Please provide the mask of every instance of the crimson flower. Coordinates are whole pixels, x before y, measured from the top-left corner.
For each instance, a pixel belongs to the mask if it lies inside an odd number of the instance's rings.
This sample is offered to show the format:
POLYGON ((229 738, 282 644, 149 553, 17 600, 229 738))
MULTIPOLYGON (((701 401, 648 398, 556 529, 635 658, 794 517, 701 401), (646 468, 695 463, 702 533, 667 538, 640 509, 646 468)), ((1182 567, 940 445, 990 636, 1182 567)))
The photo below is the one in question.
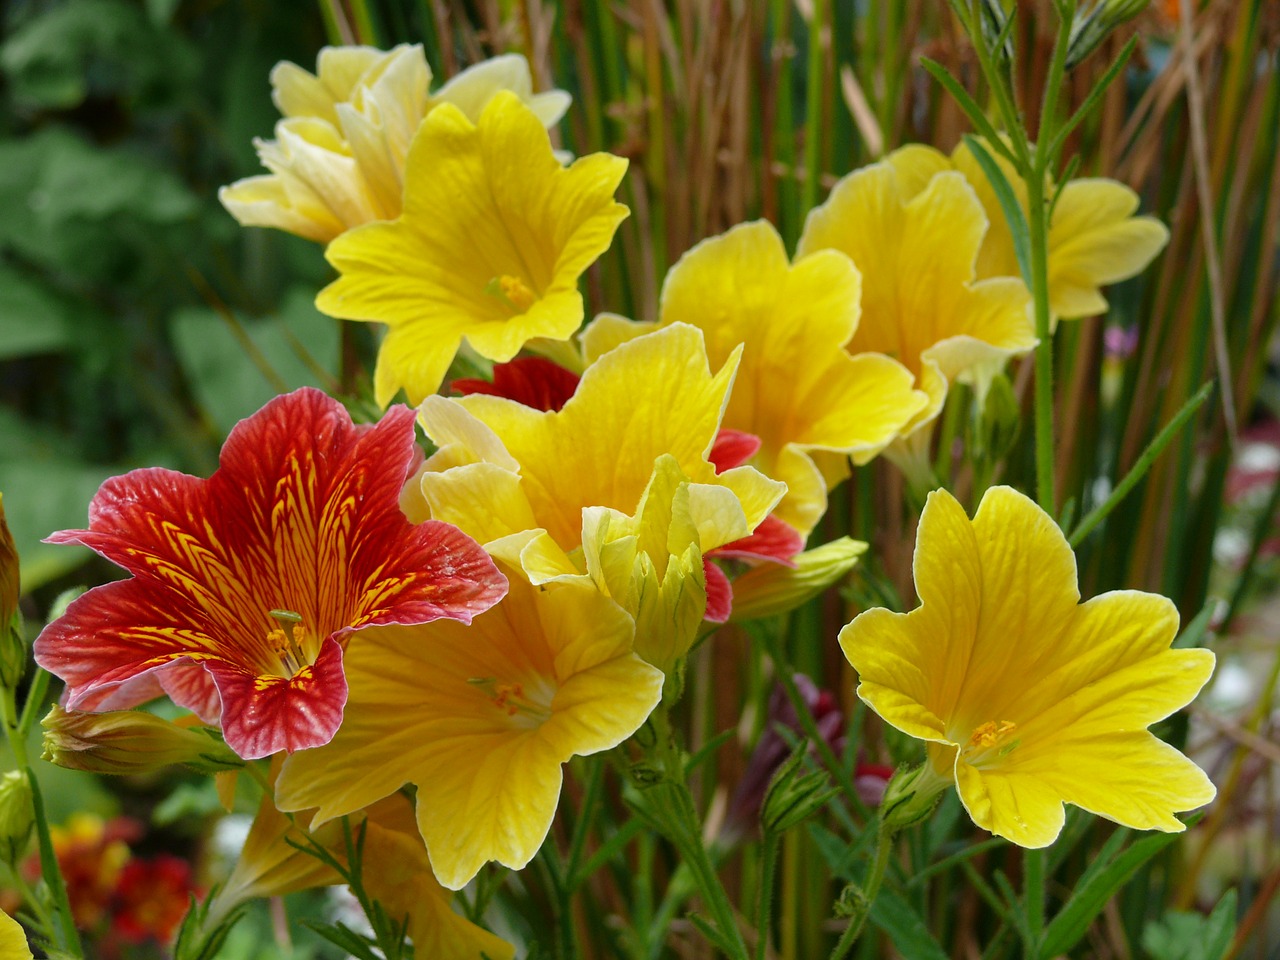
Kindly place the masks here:
POLYGON ((465 621, 495 604, 506 593, 506 581, 480 546, 453 526, 436 520, 412 525, 398 507, 401 487, 421 457, 414 442, 413 411, 395 406, 375 426, 355 426, 342 406, 320 391, 304 388, 274 400, 234 428, 222 449, 219 468, 207 480, 160 468, 140 469, 106 481, 90 503, 89 529, 57 532, 47 542, 85 544, 134 576, 90 590, 44 630, 34 645, 37 663, 66 682, 68 708, 99 711, 132 707, 163 694, 222 728, 227 744, 246 760, 329 742, 340 724, 348 692, 342 664, 343 649, 367 626, 422 623, 445 617, 465 621))

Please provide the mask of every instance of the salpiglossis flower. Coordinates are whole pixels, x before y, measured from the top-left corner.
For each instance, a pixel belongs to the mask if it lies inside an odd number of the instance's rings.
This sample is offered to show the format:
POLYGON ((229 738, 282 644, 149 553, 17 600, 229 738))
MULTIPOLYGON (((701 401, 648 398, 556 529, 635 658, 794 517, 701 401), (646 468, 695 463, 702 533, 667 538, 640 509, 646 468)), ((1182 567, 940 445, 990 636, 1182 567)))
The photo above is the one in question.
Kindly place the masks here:
POLYGON ((419 623, 445 617, 465 621, 496 603, 505 591, 504 579, 477 544, 454 527, 436 522, 414 525, 397 505, 401 487, 418 459, 410 410, 395 408, 373 427, 356 427, 340 404, 316 390, 305 388, 274 400, 234 429, 222 449, 219 469, 207 480, 160 468, 143 469, 106 481, 91 503, 89 529, 54 533, 49 542, 84 544, 132 573, 132 578, 97 587, 72 603, 65 615, 48 626, 35 643, 36 662, 67 682, 67 708, 99 711, 126 708, 165 694, 209 723, 220 721, 227 744, 242 757, 253 758, 327 743, 340 723, 346 691, 341 658, 360 630, 374 624, 419 623))
MULTIPOLYGON (((765 518, 786 489, 749 465, 717 472, 709 457, 741 352, 735 350, 714 376, 709 370, 701 330, 677 323, 618 346, 587 368, 574 395, 557 411, 541 411, 498 396, 472 395, 457 400, 429 396, 419 412, 427 434, 440 447, 420 471, 418 489, 406 488, 404 503, 410 516, 432 516, 456 524, 484 544, 492 554, 524 569, 537 582, 591 575, 601 589, 611 590, 605 570, 621 571, 621 552, 664 583, 670 570, 687 572, 691 589, 703 591, 701 556, 749 535, 765 518), (633 528, 646 512, 664 532, 653 556, 633 528), (618 563, 595 565, 606 550, 618 563), (645 497, 660 487, 663 495, 645 497)), ((679 635, 637 635, 643 656, 663 667, 687 650, 695 637, 683 630, 679 635)), ((655 619, 675 626, 676 610, 669 609, 655 619)), ((666 597, 676 598, 679 584, 674 581, 662 587, 666 597)))
POLYGON ((475 124, 453 105, 440 105, 425 120, 408 158, 403 213, 393 222, 369 224, 341 236, 325 252, 342 276, 319 293, 316 306, 323 312, 344 319, 383 322, 390 327, 378 353, 374 393, 384 406, 402 387, 414 404, 437 390, 463 338, 482 356, 501 363, 512 359, 528 340, 541 337, 564 341, 576 331, 585 313, 577 283, 582 272, 608 248, 617 227, 629 211, 612 197, 627 167, 626 160, 602 152, 578 159, 568 169, 559 165, 539 118, 512 93, 494 95, 475 124))
POLYGON ((1016 275, 977 280, 975 265, 989 221, 972 188, 958 172, 943 172, 921 183, 897 170, 892 157, 847 175, 835 186, 826 202, 809 213, 797 251, 802 257, 823 249, 837 249, 849 256, 862 274, 862 308, 860 324, 846 348, 852 353, 877 352, 897 359, 916 376, 916 385, 930 400, 903 429, 904 438, 935 418, 943 405, 949 382, 956 380, 981 385, 1013 355, 1028 351, 1036 344, 1026 288, 1016 275))
POLYGON ((632 652, 634 621, 615 603, 586 580, 536 587, 515 567, 507 568, 511 587, 504 601, 466 627, 442 620, 425 626, 378 628, 377 641, 352 650, 347 663, 351 694, 348 718, 330 744, 286 759, 277 784, 277 803, 287 811, 319 807, 312 827, 360 808, 410 782, 417 785, 417 820, 436 875, 444 886, 459 890, 488 859, 519 869, 527 864, 543 841, 555 813, 562 780, 561 765, 571 757, 609 749, 636 731, 660 699, 663 675, 632 652))
MULTIPOLYGON (((789 487, 775 514, 806 536, 825 512, 829 486, 839 479, 846 456, 861 464, 873 458, 927 402, 926 395, 912 388, 913 374, 896 360, 869 352, 852 357, 845 349, 858 327, 862 279, 847 255, 824 249, 790 264, 781 237, 768 221, 741 224, 692 248, 669 272, 663 284, 659 325, 685 322, 702 328, 711 364, 722 364, 741 343, 743 349, 738 375, 724 415, 724 428, 754 435, 761 442, 752 464, 789 487), (825 473, 815 461, 814 454, 827 454, 825 473)), ((589 362, 606 346, 626 336, 625 320, 604 315, 582 334, 584 350, 589 362)), ((652 329, 649 325, 634 324, 632 330, 652 329)))
MULTIPOLYGON (((1152 216, 1133 216, 1141 200, 1127 185, 1105 178, 1079 178, 1064 183, 1053 208, 1048 237, 1049 306, 1054 320, 1103 314, 1109 309, 1100 287, 1136 276, 1156 257, 1168 241, 1168 228, 1152 216)), ((913 145, 895 152, 887 159, 922 188, 933 175, 953 169, 963 174, 973 188, 990 222, 977 259, 977 277, 1020 276, 1011 232, 992 185, 966 143, 959 144, 949 158, 932 147, 913 145)), ((989 153, 1003 172, 1025 214, 1028 204, 1026 186, 1009 161, 989 149, 989 153)))
POLYGON ((988 489, 972 522, 949 492, 932 492, 920 519, 914 558, 915 584, 922 606, 904 615, 877 608, 863 612, 840 633, 841 647, 861 678, 857 694, 891 725, 929 743, 929 762, 939 777, 954 780, 965 808, 979 826, 1025 847, 1044 847, 1057 837, 1064 823, 1064 801, 1136 829, 1183 830, 1185 825, 1172 814, 1210 802, 1215 787, 1194 763, 1145 729, 1190 702, 1211 675, 1215 655, 1202 649, 1169 649, 1179 624, 1175 606, 1163 596, 1128 590, 1109 592, 1080 604, 1074 553, 1053 520, 1029 499, 1006 486, 988 489))
POLYGON ((33 956, 25 932, 19 923, 4 912, 0 912, 0 954, 12 960, 32 960, 33 956))
POLYGON ((372 221, 394 219, 401 212, 405 168, 411 143, 425 116, 442 103, 451 103, 475 121, 493 94, 508 89, 525 102, 548 128, 556 123, 569 105, 569 96, 560 90, 534 95, 528 62, 520 55, 505 55, 477 64, 452 79, 432 95, 429 90, 432 75, 420 45, 400 45, 386 53, 369 47, 325 47, 318 54, 316 75, 288 62, 280 62, 271 73, 274 100, 284 118, 276 124, 274 140, 254 140, 259 157, 272 174, 245 178, 220 190, 219 200, 242 225, 275 227, 325 244, 350 228, 372 221))

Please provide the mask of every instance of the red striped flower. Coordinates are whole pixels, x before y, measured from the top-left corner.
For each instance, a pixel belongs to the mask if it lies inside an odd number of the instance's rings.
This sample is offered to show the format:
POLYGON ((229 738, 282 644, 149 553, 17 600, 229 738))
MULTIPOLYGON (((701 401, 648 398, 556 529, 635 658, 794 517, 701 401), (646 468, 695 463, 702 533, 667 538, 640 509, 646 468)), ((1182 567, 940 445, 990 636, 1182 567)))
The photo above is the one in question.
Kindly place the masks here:
POLYGON ((342 406, 318 390, 303 389, 275 399, 234 429, 223 447, 218 470, 207 480, 160 468, 141 469, 105 482, 89 508, 89 529, 58 532, 48 542, 84 544, 134 575, 87 592, 36 639, 36 662, 65 681, 69 708, 94 711, 127 708, 164 694, 210 723, 220 720, 227 744, 249 759, 326 744, 340 725, 348 691, 342 665, 343 650, 365 626, 420 623, 446 617, 467 622, 506 594, 505 580, 482 549, 454 526, 434 520, 412 525, 399 509, 399 492, 418 461, 411 410, 396 406, 372 427, 356 427, 342 406))

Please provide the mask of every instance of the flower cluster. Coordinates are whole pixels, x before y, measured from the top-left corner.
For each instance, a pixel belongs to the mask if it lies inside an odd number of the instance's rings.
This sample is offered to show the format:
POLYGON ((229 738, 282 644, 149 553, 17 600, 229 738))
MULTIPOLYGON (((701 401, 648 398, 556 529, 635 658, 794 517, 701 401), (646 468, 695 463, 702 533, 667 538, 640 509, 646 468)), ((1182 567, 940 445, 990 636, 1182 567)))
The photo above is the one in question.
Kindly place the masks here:
MULTIPOLYGON (((981 397, 1009 360, 1037 346, 1028 293, 990 186, 969 152, 907 147, 841 180, 809 217, 793 257, 769 222, 743 223, 688 250, 665 277, 656 318, 586 317, 579 278, 608 247, 628 209, 613 198, 628 164, 606 153, 564 163, 547 132, 568 106, 561 92, 534 94, 526 61, 506 56, 472 68, 433 92, 421 47, 325 49, 313 73, 282 63, 271 76, 282 119, 257 151, 271 173, 223 188, 222 201, 243 224, 278 227, 323 243, 338 277, 318 294, 318 309, 339 319, 385 324, 373 379, 378 422, 358 425, 339 402, 311 388, 280 396, 233 430, 207 480, 153 467, 107 481, 91 503, 87 528, 54 534, 52 542, 85 544, 132 575, 85 593, 37 639, 35 660, 67 684, 50 751, 102 771, 123 755, 68 715, 128 709, 165 695, 221 735, 240 760, 271 759, 267 794, 234 875, 213 903, 220 917, 242 900, 342 881, 355 865, 340 818, 360 829, 368 892, 407 922, 420 957, 511 957, 512 948, 450 911, 449 899, 491 861, 521 870, 548 837, 570 758, 617 749, 678 695, 687 654, 720 622, 781 614, 846 576, 867 545, 844 537, 812 544, 835 484, 885 450, 897 461, 925 454, 952 385, 965 383, 981 397), (448 379, 460 350, 493 376, 448 379), (415 418, 431 446, 426 456, 415 442, 415 418)), ((994 487, 972 520, 945 490, 929 496, 915 548, 917 611, 866 610, 840 636, 867 703, 897 729, 926 741, 936 789, 953 784, 976 824, 1028 847, 1052 842, 1063 825, 1062 800, 1139 828, 1182 829, 1173 813, 1208 802, 1213 788, 1196 766, 1145 730, 1193 697, 1213 669, 1211 653, 1169 649, 1178 618, 1166 599, 1127 591, 1079 603, 1073 554, 1052 518, 1010 488, 994 487)), ((1071 181, 1060 192, 1050 232, 1051 306, 1061 320, 1105 309, 1099 287, 1138 271, 1164 244, 1164 227, 1134 213, 1137 196, 1110 181, 1071 181)), ((185 761, 207 738, 186 729, 139 762, 185 761)), ((771 730, 749 788, 756 795, 786 750, 771 730)), ((843 717, 828 696, 818 724, 824 743, 838 744, 843 717)), ((113 736, 149 737, 136 717, 113 736)))

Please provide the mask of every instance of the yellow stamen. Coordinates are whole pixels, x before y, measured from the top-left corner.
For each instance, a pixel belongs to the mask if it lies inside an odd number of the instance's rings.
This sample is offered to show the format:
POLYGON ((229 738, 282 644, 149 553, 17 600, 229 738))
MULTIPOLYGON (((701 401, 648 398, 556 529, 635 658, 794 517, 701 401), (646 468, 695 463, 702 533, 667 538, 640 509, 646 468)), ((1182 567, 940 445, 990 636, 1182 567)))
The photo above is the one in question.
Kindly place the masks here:
POLYGON ((528 311, 538 298, 536 293, 519 277, 504 274, 492 279, 486 287, 484 292, 502 299, 514 310, 518 313, 524 313, 528 311))
POLYGON ((1017 723, 1006 720, 984 722, 974 729, 963 750, 967 762, 977 764, 986 759, 990 759, 989 754, 995 750, 995 757, 1004 757, 1018 747, 1021 741, 1010 737, 1017 728, 1017 723))
POLYGON ((266 637, 269 648, 279 660, 285 672, 285 677, 292 677, 300 670, 310 664, 303 650, 306 637, 306 631, 299 614, 285 610, 271 610, 270 615, 279 625, 268 632, 266 637))

